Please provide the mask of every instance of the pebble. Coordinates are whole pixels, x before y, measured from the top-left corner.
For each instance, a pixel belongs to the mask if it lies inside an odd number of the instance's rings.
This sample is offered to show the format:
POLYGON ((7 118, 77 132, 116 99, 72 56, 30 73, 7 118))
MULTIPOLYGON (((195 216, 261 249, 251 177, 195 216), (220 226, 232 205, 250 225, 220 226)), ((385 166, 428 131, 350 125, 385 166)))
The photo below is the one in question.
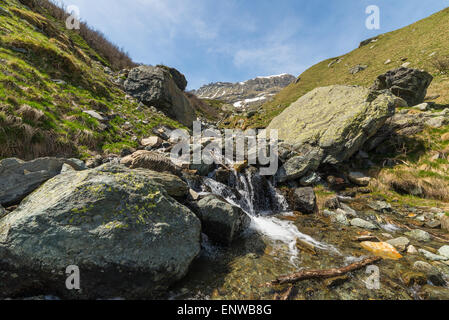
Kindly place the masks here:
POLYGON ((447 258, 448 261, 449 259, 449 246, 447 245, 446 245, 442 247, 438 250, 438 253, 439 255, 447 258))
POLYGON ((412 245, 410 245, 407 250, 408 255, 409 254, 413 254, 412 255, 418 254, 418 250, 412 245))
POLYGON ((351 225, 353 226, 362 228, 372 230, 378 229, 378 227, 372 223, 359 218, 354 218, 356 219, 351 220, 351 225))
POLYGON ((408 232, 405 233, 407 236, 416 240, 424 242, 427 242, 431 240, 431 237, 429 233, 425 231, 419 229, 415 229, 415 230, 408 232))
POLYGON ((391 245, 385 242, 362 242, 361 245, 363 248, 373 253, 377 256, 387 259, 398 260, 402 258, 402 255, 391 245))

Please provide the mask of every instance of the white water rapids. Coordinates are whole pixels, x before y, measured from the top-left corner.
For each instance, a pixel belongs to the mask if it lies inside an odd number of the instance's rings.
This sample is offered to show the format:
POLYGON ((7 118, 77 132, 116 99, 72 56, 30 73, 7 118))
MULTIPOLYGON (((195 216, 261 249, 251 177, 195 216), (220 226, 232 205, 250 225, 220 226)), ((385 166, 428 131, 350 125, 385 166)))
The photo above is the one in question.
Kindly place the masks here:
POLYGON ((276 247, 280 249, 282 244, 288 247, 290 257, 290 261, 295 267, 299 267, 296 262, 299 255, 297 247, 297 240, 299 239, 311 244, 316 248, 330 251, 334 253, 339 254, 338 250, 334 247, 320 242, 307 235, 300 232, 293 222, 286 220, 280 219, 273 214, 280 214, 291 217, 294 213, 288 212, 288 206, 284 197, 278 193, 269 181, 267 181, 270 195, 273 200, 277 202, 277 212, 274 210, 268 210, 258 211, 255 207, 255 199, 259 191, 258 186, 252 185, 251 174, 239 174, 233 173, 236 180, 235 190, 239 193, 240 197, 235 194, 231 188, 210 178, 204 178, 203 183, 210 189, 212 193, 221 197, 231 204, 239 207, 251 218, 250 231, 254 231, 270 239, 276 247))

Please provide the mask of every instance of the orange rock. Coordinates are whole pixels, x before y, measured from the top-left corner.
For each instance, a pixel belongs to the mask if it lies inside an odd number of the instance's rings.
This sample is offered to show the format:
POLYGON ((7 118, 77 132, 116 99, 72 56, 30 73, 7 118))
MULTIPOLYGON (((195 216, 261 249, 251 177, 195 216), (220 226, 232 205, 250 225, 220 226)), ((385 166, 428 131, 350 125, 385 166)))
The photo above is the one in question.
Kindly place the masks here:
POLYGON ((391 245, 385 242, 362 242, 361 245, 363 248, 373 253, 377 256, 381 257, 385 259, 398 260, 402 258, 402 255, 391 245))

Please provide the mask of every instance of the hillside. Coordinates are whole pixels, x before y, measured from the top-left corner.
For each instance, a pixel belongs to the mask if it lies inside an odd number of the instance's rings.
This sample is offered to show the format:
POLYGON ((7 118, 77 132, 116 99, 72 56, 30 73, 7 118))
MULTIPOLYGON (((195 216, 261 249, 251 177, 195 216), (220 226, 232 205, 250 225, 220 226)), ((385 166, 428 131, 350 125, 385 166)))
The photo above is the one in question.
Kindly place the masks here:
POLYGON ((139 139, 150 134, 153 127, 162 124, 180 127, 178 123, 161 114, 139 106, 137 102, 126 95, 113 81, 112 72, 127 67, 135 66, 125 53, 110 43, 100 34, 82 24, 80 30, 68 30, 65 26, 65 13, 47 1, 27 0, 6 0, 0 2, 0 85, 0 158, 12 156, 29 159, 41 156, 75 156, 86 158, 99 153, 118 152, 126 147, 136 147, 139 139))
MULTIPOLYGON (((432 101, 441 104, 449 104, 449 76, 447 72, 449 68, 449 35, 447 31, 449 27, 449 8, 446 9, 402 29, 381 35, 373 42, 356 49, 345 55, 329 59, 316 64, 299 76, 300 80, 290 85, 279 93, 273 100, 265 104, 259 114, 249 119, 245 119, 246 126, 253 127, 266 127, 271 120, 297 99, 315 88, 329 85, 340 84, 371 86, 377 76, 391 69, 397 68, 405 63, 410 63, 409 67, 427 70, 434 76, 434 80, 428 92, 428 96, 440 96, 432 101), (358 65, 365 65, 366 69, 355 74, 351 74, 349 70, 358 65), (392 61, 386 64, 388 60, 392 61)), ((231 127, 243 117, 236 117, 229 122, 231 127)))

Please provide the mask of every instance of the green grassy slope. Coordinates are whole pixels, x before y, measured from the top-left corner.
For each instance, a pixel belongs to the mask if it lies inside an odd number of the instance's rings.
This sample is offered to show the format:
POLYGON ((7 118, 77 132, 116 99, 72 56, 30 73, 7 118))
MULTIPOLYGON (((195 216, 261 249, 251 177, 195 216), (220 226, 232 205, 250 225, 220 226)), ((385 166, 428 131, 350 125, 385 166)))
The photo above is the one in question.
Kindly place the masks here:
POLYGON ((136 145, 135 137, 140 138, 149 134, 155 125, 166 124, 179 127, 178 123, 165 117, 154 114, 144 108, 138 108, 136 103, 127 99, 125 93, 111 82, 104 70, 105 66, 110 66, 109 62, 89 46, 76 30, 66 30, 64 21, 60 21, 51 16, 49 12, 38 14, 15 0, 0 0, 0 29, 0 158, 14 156, 27 159, 50 155, 87 157, 96 153, 107 152, 117 152, 124 147, 136 145), (106 129, 95 119, 84 113, 87 110, 98 110, 109 116, 110 120, 106 129), (65 82, 54 82, 56 78, 65 82))
MULTIPOLYGON (((255 127, 266 127, 270 121, 292 103, 305 94, 315 88, 335 84, 342 84, 371 86, 377 76, 389 70, 399 67, 404 63, 403 59, 407 58, 406 62, 410 62, 410 68, 424 69, 432 74, 435 78, 429 90, 428 95, 440 94, 439 98, 434 101, 440 104, 449 104, 449 74, 440 72, 434 65, 435 59, 449 57, 449 7, 425 19, 399 30, 380 35, 378 41, 356 49, 345 55, 320 62, 304 72, 300 77, 300 81, 287 87, 276 96, 273 101, 266 103, 263 107, 263 112, 251 119, 246 120, 246 126, 255 127), (349 73, 349 69, 357 64, 368 65, 367 69, 354 75, 349 73), (329 68, 330 62, 342 57, 341 63, 335 63, 329 68), (388 60, 392 60, 390 64, 384 64, 388 60)), ((233 124, 240 119, 233 119, 233 124)))

